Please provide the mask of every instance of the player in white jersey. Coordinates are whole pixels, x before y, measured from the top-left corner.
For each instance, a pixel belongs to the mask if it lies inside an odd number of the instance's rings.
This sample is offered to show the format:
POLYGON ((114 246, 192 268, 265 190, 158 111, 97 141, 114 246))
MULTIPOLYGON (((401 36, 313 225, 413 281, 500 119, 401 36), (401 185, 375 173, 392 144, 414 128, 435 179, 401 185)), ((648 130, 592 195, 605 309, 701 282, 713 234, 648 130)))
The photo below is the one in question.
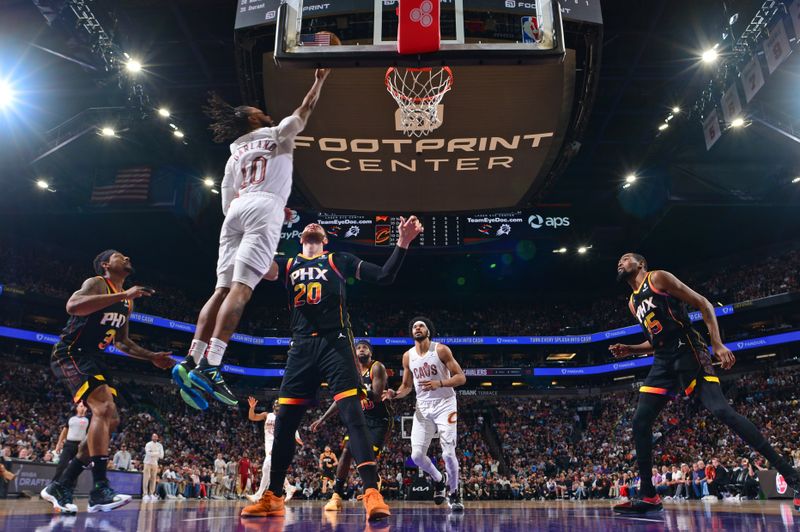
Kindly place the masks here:
MULTIPOLYGON (((273 411, 269 413, 265 412, 255 414, 255 408, 258 402, 253 396, 248 397, 249 410, 248 417, 250 421, 258 422, 263 420, 264 424, 265 446, 265 456, 262 467, 262 475, 259 488, 256 493, 246 496, 252 502, 257 502, 262 496, 264 491, 268 489, 270 477, 271 461, 271 454, 274 438, 274 432, 277 412, 280 406, 277 400, 273 402, 273 411)), ((285 502, 291 500, 297 489, 285 479, 284 482, 285 502)), ((296 431, 295 438, 298 445, 303 444, 298 431, 296 431)))
POLYGON ((439 506, 447 498, 451 510, 459 512, 464 510, 459 488, 459 467, 455 451, 457 438, 457 405, 455 387, 465 384, 467 378, 447 345, 430 341, 435 331, 430 319, 418 316, 411 321, 410 332, 415 342, 414 347, 403 354, 403 381, 396 391, 388 389, 384 392, 384 400, 398 400, 415 390, 417 399, 411 434, 412 458, 416 465, 431 476, 435 483, 434 502, 439 506), (441 473, 427 455, 431 443, 437 429, 446 469, 445 475, 441 473))
POLYGON ((222 209, 225 218, 221 231, 215 291, 200 312, 193 341, 186 359, 173 370, 173 378, 181 389, 181 396, 190 406, 203 410, 209 406, 200 391, 204 391, 225 404, 236 405, 238 401, 222 378, 220 367, 225 350, 256 285, 270 268, 279 242, 285 207, 292 188, 294 139, 304 128, 319 98, 321 89, 329 71, 319 68, 315 74, 315 81, 302 103, 292 114, 275 125, 271 117, 258 108, 246 106, 233 107, 214 94, 204 112, 214 121, 211 126, 216 143, 233 140, 221 187, 222 209))

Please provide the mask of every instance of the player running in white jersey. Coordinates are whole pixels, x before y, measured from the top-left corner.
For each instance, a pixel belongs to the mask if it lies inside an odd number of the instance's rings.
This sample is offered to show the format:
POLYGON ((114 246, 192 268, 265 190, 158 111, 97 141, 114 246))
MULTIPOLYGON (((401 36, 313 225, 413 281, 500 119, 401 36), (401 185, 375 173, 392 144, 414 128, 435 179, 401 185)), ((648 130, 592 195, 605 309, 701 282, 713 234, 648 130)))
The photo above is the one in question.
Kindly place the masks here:
POLYGON ((455 387, 465 384, 467 378, 447 345, 430 341, 435 331, 430 319, 418 316, 411 321, 410 331, 416 345, 403 354, 403 374, 401 386, 396 390, 386 389, 383 395, 384 400, 398 400, 415 390, 417 399, 411 434, 412 459, 416 465, 431 476, 435 483, 434 502, 439 506, 447 498, 451 511, 460 512, 464 510, 459 487, 459 467, 455 450, 457 438, 457 405, 455 387), (438 429, 446 473, 441 473, 427 455, 431 442, 438 429))
MULTIPOLYGON (((265 446, 265 456, 262 467, 262 475, 259 488, 256 493, 246 496, 251 502, 255 502, 259 500, 269 485, 271 464, 271 454, 274 438, 274 432, 276 419, 276 415, 280 406, 277 400, 273 402, 273 411, 269 413, 265 412, 255 414, 255 408, 258 402, 253 396, 248 397, 249 410, 248 417, 250 421, 258 422, 263 420, 264 424, 265 446)), ((285 502, 291 500, 297 489, 285 479, 284 482, 285 502)), ((303 444, 298 431, 296 431, 295 438, 298 445, 303 444)))
POLYGON ((315 82, 298 108, 276 126, 271 117, 259 109, 247 106, 233 107, 214 94, 204 112, 214 121, 210 127, 217 143, 233 140, 221 187, 222 209, 225 219, 221 229, 215 291, 200 312, 193 341, 186 359, 173 370, 173 378, 181 389, 181 397, 191 406, 202 410, 209 406, 200 389, 227 405, 236 405, 238 401, 222 378, 220 367, 227 345, 256 286, 270 267, 279 242, 285 207, 292 187, 294 137, 303 130, 319 98, 321 89, 329 71, 325 69, 317 69, 315 82))

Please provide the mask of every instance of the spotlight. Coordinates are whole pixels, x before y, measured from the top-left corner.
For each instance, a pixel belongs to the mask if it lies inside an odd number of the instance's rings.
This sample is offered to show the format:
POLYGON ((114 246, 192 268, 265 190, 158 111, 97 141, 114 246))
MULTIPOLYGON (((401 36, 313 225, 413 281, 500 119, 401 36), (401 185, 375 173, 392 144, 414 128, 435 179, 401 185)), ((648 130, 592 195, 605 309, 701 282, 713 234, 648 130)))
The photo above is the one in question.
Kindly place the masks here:
POLYGON ((566 247, 560 247, 562 248, 555 249, 551 252, 555 253, 562 254, 567 252, 568 251, 566 247))
POLYGON ((158 109, 158 113, 161 117, 168 118, 170 115, 170 111, 167 109, 162 107, 158 109))
POLYGON ((211 189, 211 192, 215 194, 219 194, 220 192, 216 189, 211 189))
POLYGON ((658 129, 659 131, 663 131, 669 127, 667 123, 662 123, 664 124, 659 125, 658 129))
POLYGON ((578 248, 577 251, 579 254, 583 254, 587 253, 588 249, 590 249, 591 246, 582 246, 578 248))
POLYGON ((625 179, 626 183, 632 183, 636 181, 637 180, 637 176, 634 174, 628 174, 625 179))
POLYGON ((744 119, 740 117, 738 117, 733 119, 731 123, 731 127, 735 128, 739 128, 743 126, 745 123, 744 119))
POLYGON ((100 132, 102 136, 109 137, 113 137, 117 134, 113 128, 107 126, 102 128, 101 128, 100 132))
POLYGON ((681 112, 680 107, 676 106, 675 105, 672 109, 672 113, 675 114, 677 114, 681 112))
POLYGON ((215 181, 211 178, 208 177, 204 178, 203 182, 206 187, 211 188, 215 185, 215 181))
POLYGON ((704 63, 710 64, 715 62, 718 58, 718 54, 716 50, 716 44, 715 47, 707 50, 703 52, 701 58, 704 63))
POLYGON ((45 190, 49 188, 49 183, 43 179, 38 179, 36 182, 36 186, 40 189, 41 189, 45 190))
POLYGON ((800 183, 800 176, 799 176, 792 179, 792 183, 800 183))
POLYGON ((128 72, 132 73, 136 73, 140 72, 142 68, 142 63, 137 60, 132 58, 127 61, 125 65, 128 72))
POLYGON ((4 80, 0 80, 0 108, 4 108, 11 105, 14 102, 15 92, 9 82, 4 80))
POLYGON ((179 130, 175 130, 174 132, 173 130, 173 135, 178 138, 182 138, 185 136, 183 132, 179 130))
POLYGON ((629 188, 633 185, 630 183, 626 183, 624 184, 623 184, 622 188, 625 189, 629 188))

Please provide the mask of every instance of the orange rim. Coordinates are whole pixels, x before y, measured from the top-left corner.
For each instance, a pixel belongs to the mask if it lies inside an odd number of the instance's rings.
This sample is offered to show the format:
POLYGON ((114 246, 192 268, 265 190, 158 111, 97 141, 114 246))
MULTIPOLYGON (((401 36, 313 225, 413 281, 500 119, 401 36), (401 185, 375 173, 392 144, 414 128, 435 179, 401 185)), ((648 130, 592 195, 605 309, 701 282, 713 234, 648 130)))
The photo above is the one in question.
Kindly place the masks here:
MULTIPOLYGON (((454 77, 451 68, 443 65, 442 70, 447 73, 447 82, 444 88, 440 92, 433 96, 411 98, 400 92, 390 83, 390 76, 396 71, 396 67, 388 67, 385 77, 385 85, 392 95, 407 101, 415 103, 420 103, 434 100, 444 93, 451 89, 454 77)), ((429 72, 434 69, 431 67, 415 67, 413 68, 407 68, 406 71, 417 72, 429 72)))

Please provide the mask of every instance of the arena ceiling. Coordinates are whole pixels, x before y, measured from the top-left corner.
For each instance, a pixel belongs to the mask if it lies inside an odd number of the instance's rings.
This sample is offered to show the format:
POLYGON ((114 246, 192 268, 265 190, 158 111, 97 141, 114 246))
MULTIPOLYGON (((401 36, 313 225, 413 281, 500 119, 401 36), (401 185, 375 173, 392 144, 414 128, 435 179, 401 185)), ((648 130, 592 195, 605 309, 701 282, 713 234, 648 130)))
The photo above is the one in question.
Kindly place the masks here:
MULTIPOLYGON (((594 255, 576 266, 565 261, 551 266, 557 270, 597 271, 594 260, 613 261, 621 251, 636 248, 674 262, 698 253, 710 256, 793 237, 800 228, 800 186, 789 186, 790 177, 800 173, 800 144, 756 122, 739 134, 726 136, 709 153, 705 149, 700 124, 677 121, 661 136, 655 129, 673 105, 688 107, 708 81, 708 74, 697 62, 698 51, 717 40, 722 16, 719 3, 655 0, 648 2, 604 2, 604 39, 599 87, 579 153, 539 202, 566 206, 589 221, 572 231, 570 238, 592 244, 594 255), (641 178, 633 188, 622 190, 623 177, 633 171, 641 178)), ((97 167, 147 163, 179 166, 199 176, 218 173, 227 155, 227 147, 212 144, 200 107, 208 90, 215 89, 233 102, 241 97, 234 58, 233 28, 236 2, 232 0, 122 0, 98 3, 112 10, 116 20, 109 19, 123 48, 139 52, 146 69, 142 81, 154 105, 167 105, 186 135, 186 145, 172 140, 167 129, 134 123, 117 144, 99 143, 94 135, 85 136, 35 164, 30 163, 45 150, 43 133, 86 109, 124 105, 124 97, 87 48, 66 33, 49 27, 32 0, 4 1, 0 18, 0 72, 20 78, 25 104, 12 116, 0 117, 0 180, 4 193, 0 198, 2 234, 46 239, 95 227, 105 218, 81 210, 92 185, 89 177, 97 167), (39 175, 51 175, 58 184, 58 193, 44 197, 31 183, 39 175)), ((132 246, 146 250, 155 230, 169 237, 176 244, 160 252, 177 259, 198 249, 209 264, 214 260, 220 216, 215 196, 209 198, 200 214, 190 219, 157 210, 117 216, 132 246), (144 234, 131 228, 133 217, 144 234)), ((800 117, 800 102, 796 97, 800 66, 800 53, 794 53, 757 99, 758 106, 783 114, 796 125, 800 117)), ((730 13, 739 12, 741 20, 749 19, 761 2, 740 0, 728 3, 730 13)), ((301 208, 308 201, 297 191, 290 203, 301 208)))

